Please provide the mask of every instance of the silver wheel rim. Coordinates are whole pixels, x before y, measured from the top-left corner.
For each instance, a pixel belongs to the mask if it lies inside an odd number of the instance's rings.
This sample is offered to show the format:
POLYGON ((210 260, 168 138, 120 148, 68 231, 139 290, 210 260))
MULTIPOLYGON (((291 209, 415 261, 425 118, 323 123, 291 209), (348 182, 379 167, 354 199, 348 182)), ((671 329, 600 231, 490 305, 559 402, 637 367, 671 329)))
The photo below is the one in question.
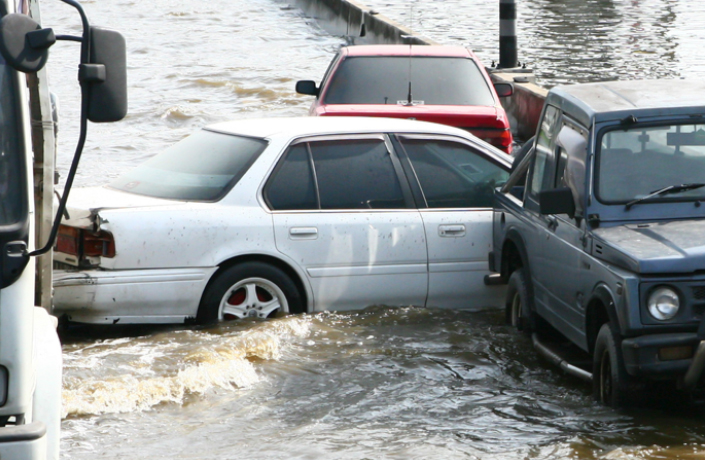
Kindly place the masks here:
POLYGON ((274 283, 266 279, 253 277, 244 279, 227 289, 220 302, 218 316, 218 321, 225 321, 249 317, 254 318, 266 318, 276 311, 283 312, 289 312, 286 298, 282 290, 274 283))

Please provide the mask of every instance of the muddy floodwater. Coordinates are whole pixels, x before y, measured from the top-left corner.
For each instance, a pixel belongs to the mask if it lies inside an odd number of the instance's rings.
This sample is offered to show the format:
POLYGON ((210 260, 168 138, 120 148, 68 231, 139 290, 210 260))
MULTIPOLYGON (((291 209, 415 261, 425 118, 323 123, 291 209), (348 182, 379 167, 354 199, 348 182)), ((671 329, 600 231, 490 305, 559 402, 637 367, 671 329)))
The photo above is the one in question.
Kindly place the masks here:
MULTIPOLYGON (((535 355, 527 338, 508 329, 502 311, 467 312, 436 309, 372 307, 361 312, 290 316, 268 321, 242 321, 211 328, 184 327, 99 330, 73 329, 64 334, 64 367, 62 459, 695 459, 705 457, 705 411, 697 406, 668 406, 624 412, 594 404, 588 386, 548 365, 535 355)), ((334 52, 347 39, 330 35, 284 0, 214 0, 203 2, 180 0, 89 0, 81 2, 93 23, 122 30, 128 45, 129 116, 120 124, 92 125, 76 185, 101 185, 203 125, 228 119, 260 116, 277 117, 305 114, 311 99, 293 93, 296 79, 320 79, 334 52)), ((705 26, 705 8, 698 2, 670 0, 542 0, 520 3, 520 59, 536 70, 542 84, 624 78, 705 77, 705 56, 700 52, 705 26)), ((370 6, 440 42, 470 44, 488 65, 496 56, 498 1, 372 0, 370 6)), ((76 73, 78 46, 63 42, 51 49, 50 79, 60 102, 59 171, 65 175, 77 136, 78 111, 76 73)), ((56 0, 43 0, 43 23, 61 33, 78 33, 79 19, 70 7, 56 0)))
POLYGON ((594 459, 701 458, 705 453, 705 432, 701 412, 658 410, 624 413, 596 405, 584 384, 562 375, 530 352, 530 340, 511 331, 497 312, 474 313, 416 308, 372 308, 357 313, 292 316, 265 322, 240 322, 209 329, 180 329, 127 338, 69 341, 64 345, 65 366, 63 454, 65 458, 224 459, 494 459, 555 458, 594 459))

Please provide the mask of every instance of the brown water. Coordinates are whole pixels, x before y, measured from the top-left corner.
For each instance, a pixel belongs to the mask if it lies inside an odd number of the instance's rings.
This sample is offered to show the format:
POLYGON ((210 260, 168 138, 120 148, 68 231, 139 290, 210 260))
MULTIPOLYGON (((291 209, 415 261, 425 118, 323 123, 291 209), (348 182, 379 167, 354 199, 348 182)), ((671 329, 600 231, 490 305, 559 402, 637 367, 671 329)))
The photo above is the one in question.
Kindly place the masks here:
MULTIPOLYGON (((174 328, 118 330, 73 330, 64 336, 64 413, 61 457, 68 459, 410 459, 693 459, 705 456, 705 432, 702 409, 677 407, 621 412, 594 404, 588 386, 545 364, 532 350, 528 340, 505 327, 502 312, 473 313, 415 308, 373 308, 357 313, 292 316, 265 322, 244 321, 213 328, 174 328)), ((93 23, 122 30, 128 42, 130 113, 125 121, 112 125, 92 125, 77 185, 99 185, 205 124, 232 118, 305 114, 311 99, 293 93, 296 79, 319 79, 343 38, 329 36, 296 9, 279 0, 214 0, 203 2, 176 0, 82 2, 93 23)), ((705 17, 699 2, 667 1, 554 1, 520 2, 521 16, 529 26, 520 30, 521 60, 528 60, 545 83, 643 76, 700 76, 705 68, 699 50, 705 17)), ((403 23, 412 3, 412 25, 438 41, 471 43, 486 63, 496 56, 496 32, 497 1, 405 1, 367 2, 403 23)), ((59 170, 66 171, 77 133, 76 45, 61 44, 52 49, 50 76, 61 103, 59 170)), ((71 8, 55 0, 44 0, 44 23, 63 33, 76 33, 77 19, 71 8)))

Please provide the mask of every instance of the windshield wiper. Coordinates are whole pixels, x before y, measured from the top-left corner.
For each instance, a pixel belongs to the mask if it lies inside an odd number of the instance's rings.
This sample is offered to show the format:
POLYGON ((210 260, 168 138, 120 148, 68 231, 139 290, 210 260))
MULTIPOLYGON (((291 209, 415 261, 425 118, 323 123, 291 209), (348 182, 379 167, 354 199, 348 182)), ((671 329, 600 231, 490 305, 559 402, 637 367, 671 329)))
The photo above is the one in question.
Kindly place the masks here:
POLYGON ((625 205, 625 209, 628 210, 634 205, 638 203, 642 202, 654 197, 668 194, 677 193, 698 188, 705 187, 705 183, 692 183, 688 184, 683 184, 671 185, 651 192, 647 195, 643 197, 633 200, 629 202, 625 205))

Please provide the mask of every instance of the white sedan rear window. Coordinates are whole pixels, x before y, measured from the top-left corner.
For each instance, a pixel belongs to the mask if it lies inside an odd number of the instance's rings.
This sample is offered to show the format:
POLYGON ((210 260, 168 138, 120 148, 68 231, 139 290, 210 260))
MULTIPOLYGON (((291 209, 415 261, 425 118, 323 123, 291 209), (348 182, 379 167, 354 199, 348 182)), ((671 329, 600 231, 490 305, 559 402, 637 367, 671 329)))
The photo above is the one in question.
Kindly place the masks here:
POLYGON ((123 175, 110 185, 112 188, 141 195, 187 201, 216 201, 223 197, 238 181, 267 146, 267 142, 261 139, 225 134, 205 130, 201 130, 177 143, 134 169, 123 175))

